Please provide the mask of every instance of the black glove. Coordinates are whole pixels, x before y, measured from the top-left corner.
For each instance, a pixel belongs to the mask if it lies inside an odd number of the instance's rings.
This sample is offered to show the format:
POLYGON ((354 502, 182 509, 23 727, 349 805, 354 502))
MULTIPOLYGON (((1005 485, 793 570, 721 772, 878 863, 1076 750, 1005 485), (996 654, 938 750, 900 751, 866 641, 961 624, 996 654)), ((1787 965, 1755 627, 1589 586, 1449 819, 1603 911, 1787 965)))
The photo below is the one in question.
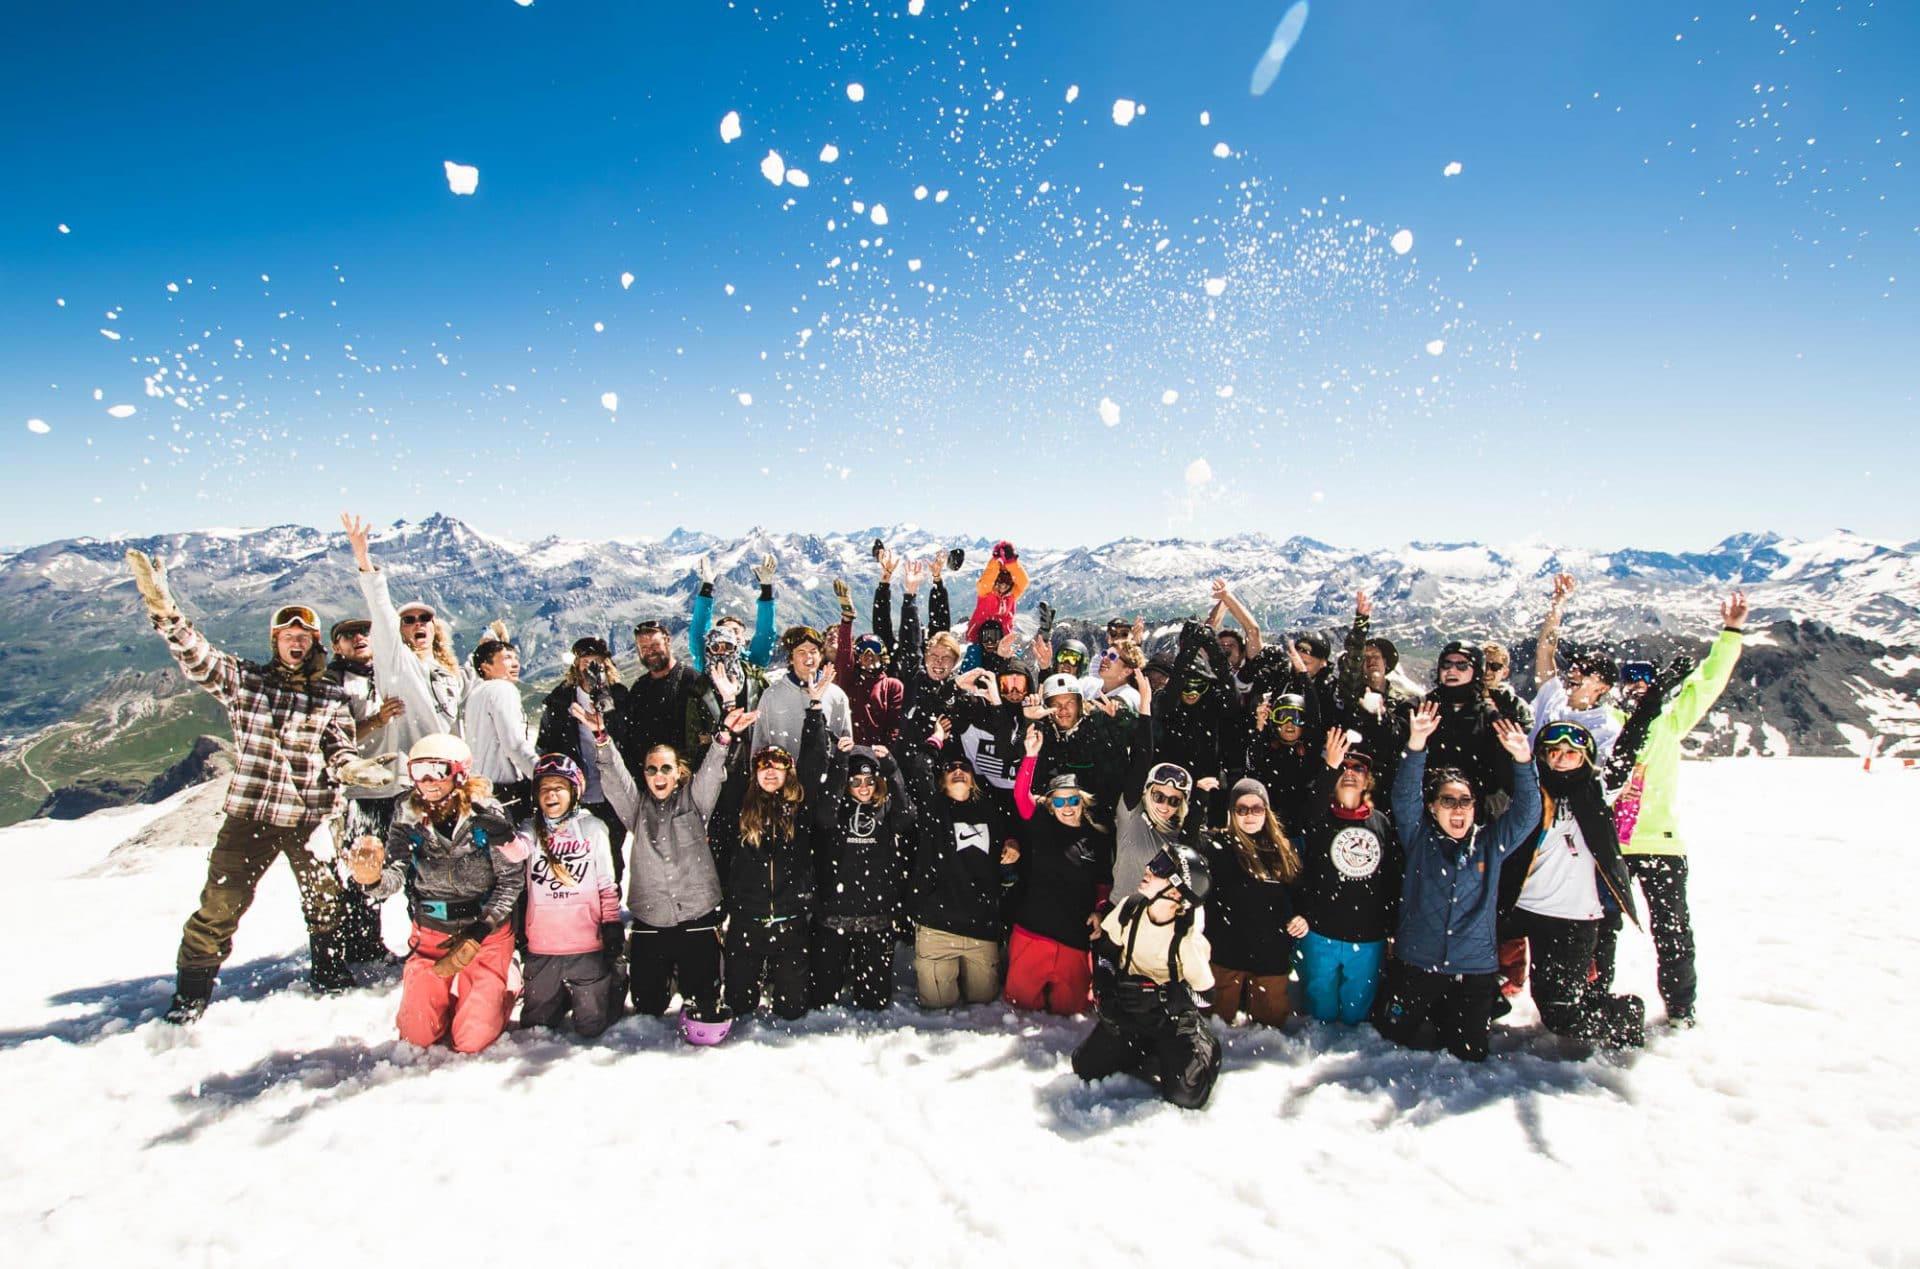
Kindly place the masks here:
POLYGON ((1037 637, 1043 641, 1050 641, 1054 627, 1055 619, 1055 611, 1049 603, 1043 600, 1038 603, 1037 609, 1039 618, 1037 637))
POLYGON ((449 941, 450 945, 469 940, 481 944, 494 933, 495 927, 485 920, 476 920, 460 930, 449 941))
POLYGON ((1695 663, 1692 657, 1683 653, 1675 655, 1656 677, 1655 686, 1664 696, 1691 674, 1695 667, 1695 663))
POLYGON ((604 922, 600 927, 600 935, 605 959, 610 966, 625 955, 625 934, 623 925, 620 921, 604 922))

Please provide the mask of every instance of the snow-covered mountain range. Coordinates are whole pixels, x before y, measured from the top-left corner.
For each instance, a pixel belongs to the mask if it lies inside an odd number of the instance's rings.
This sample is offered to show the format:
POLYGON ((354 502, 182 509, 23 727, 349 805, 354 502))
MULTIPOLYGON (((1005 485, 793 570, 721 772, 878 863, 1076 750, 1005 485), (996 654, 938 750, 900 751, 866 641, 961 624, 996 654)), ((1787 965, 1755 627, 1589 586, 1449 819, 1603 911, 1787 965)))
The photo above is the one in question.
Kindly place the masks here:
MULTIPOLYGON (((1224 576, 1270 634, 1312 627, 1339 639, 1360 589, 1375 595, 1375 627, 1401 644, 1411 676, 1423 682, 1426 658, 1448 637, 1497 638, 1514 645, 1519 679, 1530 679, 1530 649, 1555 572, 1572 572, 1581 584, 1567 615, 1566 638, 1607 643, 1623 654, 1660 656, 1711 635, 1718 598, 1738 585, 1754 605, 1747 734, 1765 752, 1772 734, 1797 752, 1833 752, 1920 730, 1910 673, 1920 665, 1907 648, 1920 643, 1920 543, 1892 544, 1841 532, 1811 542, 1745 533, 1692 553, 1630 548, 1604 552, 1534 543, 1500 547, 1422 542, 1380 551, 1345 550, 1307 538, 1247 535, 1210 542, 1127 538, 1097 546, 1019 545, 1033 585, 1020 604, 1023 633, 1042 598, 1066 617, 1098 622, 1117 613, 1161 622, 1207 611, 1209 579, 1224 576), (1817 685, 1800 671, 1819 660, 1817 685)), ((595 632, 629 655, 631 623, 653 617, 684 627, 702 555, 714 561, 719 606, 750 614, 757 587, 749 568, 766 553, 778 557, 780 622, 834 619, 833 578, 853 584, 863 630, 878 569, 870 552, 875 537, 917 559, 963 545, 969 559, 949 580, 956 623, 965 621, 990 544, 903 525, 813 535, 756 530, 736 539, 680 529, 662 539, 513 541, 440 514, 379 532, 372 545, 398 599, 423 597, 451 621, 463 650, 488 620, 506 618, 521 643, 529 683, 551 679, 572 639, 595 632)), ((18 737, 72 717, 128 673, 165 667, 163 647, 147 633, 123 556, 133 546, 168 559, 176 595, 220 646, 261 657, 268 609, 293 600, 314 604, 328 621, 361 609, 344 534, 288 525, 254 530, 209 530, 149 537, 60 540, 0 557, 0 671, 0 733, 18 737)), ((1736 723, 1742 706, 1738 689, 1727 698, 1736 723)))

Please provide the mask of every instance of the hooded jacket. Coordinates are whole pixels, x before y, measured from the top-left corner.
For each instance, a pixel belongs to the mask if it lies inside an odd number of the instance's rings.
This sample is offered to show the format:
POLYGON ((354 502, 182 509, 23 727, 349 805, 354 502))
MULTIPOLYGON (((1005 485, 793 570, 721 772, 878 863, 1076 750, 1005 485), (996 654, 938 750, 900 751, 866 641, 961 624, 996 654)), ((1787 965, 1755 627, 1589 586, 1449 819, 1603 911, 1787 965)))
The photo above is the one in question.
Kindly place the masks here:
POLYGON ((637 921, 659 928, 672 928, 710 914, 722 904, 721 882, 709 841, 709 822, 722 793, 731 745, 713 743, 692 780, 678 785, 666 799, 657 799, 634 782, 617 747, 610 740, 594 746, 603 794, 627 828, 627 905, 637 921))

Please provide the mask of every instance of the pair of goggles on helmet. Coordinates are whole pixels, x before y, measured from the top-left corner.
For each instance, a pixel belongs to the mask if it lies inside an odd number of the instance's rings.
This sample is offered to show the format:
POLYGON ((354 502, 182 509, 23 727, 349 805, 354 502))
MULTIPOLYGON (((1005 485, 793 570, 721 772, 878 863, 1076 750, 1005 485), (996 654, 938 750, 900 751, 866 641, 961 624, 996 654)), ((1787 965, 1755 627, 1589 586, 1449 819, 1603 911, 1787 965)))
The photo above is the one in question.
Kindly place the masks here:
POLYGON ((794 765, 793 757, 788 751, 777 746, 766 746, 755 752, 752 760, 755 771, 771 767, 790 770, 794 765))
POLYGON ((410 760, 407 765, 408 774, 412 782, 454 780, 465 772, 460 765, 446 759, 434 758, 419 758, 410 760))
POLYGON ((1077 668, 1083 668, 1086 663, 1086 656, 1074 649, 1064 649, 1056 652, 1054 659, 1056 666, 1072 665, 1077 668))
POLYGON ((313 609, 304 605, 286 605, 277 610, 272 618, 271 629, 276 631, 288 627, 300 627, 316 634, 322 632, 317 617, 313 609))
POLYGON ((1577 749, 1589 765, 1597 763, 1597 745, 1591 733, 1584 727, 1576 723, 1562 721, 1549 724, 1539 732, 1538 742, 1544 748, 1567 746, 1577 749))
POLYGON ((704 640, 704 645, 707 652, 719 655, 728 655, 740 646, 736 630, 731 624, 720 624, 709 629, 704 640))
POLYGON ((1145 870, 1145 875, 1170 882, 1172 889, 1185 893, 1186 878, 1179 860, 1168 850, 1160 850, 1148 863, 1145 870))
POLYGON ((1163 762, 1155 765, 1148 773, 1146 781, 1147 786, 1167 785, 1172 787, 1183 795, 1191 793, 1193 786, 1193 778, 1186 769, 1176 764, 1163 762))

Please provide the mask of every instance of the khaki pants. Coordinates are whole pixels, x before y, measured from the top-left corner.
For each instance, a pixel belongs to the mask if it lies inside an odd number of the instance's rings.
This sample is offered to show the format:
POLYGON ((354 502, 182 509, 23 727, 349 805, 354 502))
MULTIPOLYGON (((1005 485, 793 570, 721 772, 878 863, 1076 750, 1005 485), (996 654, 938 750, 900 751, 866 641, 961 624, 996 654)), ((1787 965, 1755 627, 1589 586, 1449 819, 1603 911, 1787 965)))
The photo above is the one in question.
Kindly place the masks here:
POLYGON ((984 1003, 998 996, 1000 981, 1000 950, 998 941, 966 937, 918 924, 915 937, 915 966, 918 999, 922 1008, 935 1009, 949 1008, 961 1003, 984 1003))
POLYGON ((330 867, 308 851, 307 844, 317 825, 290 828, 229 816, 224 819, 210 856, 199 908, 186 922, 177 956, 177 968, 217 970, 231 953, 233 936, 241 918, 253 902, 257 883, 276 858, 284 853, 295 875, 310 936, 330 936, 339 921, 341 892, 330 867))

